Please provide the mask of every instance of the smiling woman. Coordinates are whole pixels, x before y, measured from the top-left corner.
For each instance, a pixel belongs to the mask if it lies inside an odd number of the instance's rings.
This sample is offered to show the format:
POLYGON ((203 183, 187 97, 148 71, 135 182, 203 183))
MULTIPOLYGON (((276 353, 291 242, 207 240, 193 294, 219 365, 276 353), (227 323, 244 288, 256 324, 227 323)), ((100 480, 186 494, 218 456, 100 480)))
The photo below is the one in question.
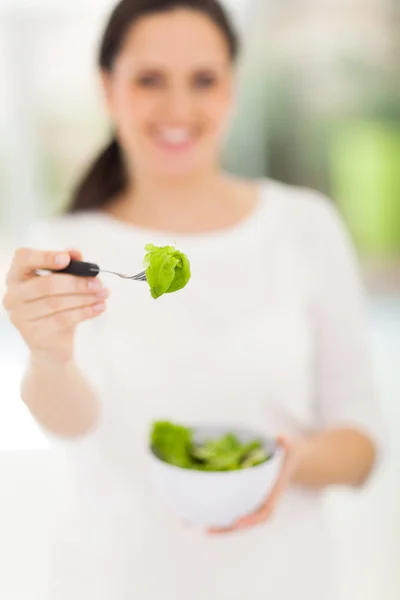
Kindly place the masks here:
POLYGON ((178 175, 206 169, 206 165, 215 165, 228 124, 233 81, 232 63, 237 59, 239 43, 223 11, 217 4, 204 2, 162 2, 122 3, 115 9, 104 36, 99 58, 107 104, 117 135, 97 160, 78 188, 70 209, 74 211, 101 206, 125 191, 129 180, 149 169, 158 176, 178 175), (123 158, 121 148, 125 149, 123 158))

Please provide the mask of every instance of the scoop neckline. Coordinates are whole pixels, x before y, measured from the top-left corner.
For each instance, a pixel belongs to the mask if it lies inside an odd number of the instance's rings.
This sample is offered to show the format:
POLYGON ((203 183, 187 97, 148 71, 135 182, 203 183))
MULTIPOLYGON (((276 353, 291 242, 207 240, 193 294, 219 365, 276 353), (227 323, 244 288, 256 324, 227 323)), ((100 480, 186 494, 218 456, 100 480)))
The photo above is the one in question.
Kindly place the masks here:
POLYGON ((126 222, 104 211, 99 210, 90 214, 90 218, 96 217, 105 224, 111 225, 113 229, 117 230, 121 233, 144 237, 154 240, 165 239, 196 242, 194 241, 204 242, 226 238, 234 237, 251 229, 254 224, 259 223, 259 217, 265 206, 265 194, 270 181, 266 178, 254 180, 258 185, 257 201, 251 212, 235 224, 214 230, 198 232, 179 232, 140 226, 133 223, 126 222))

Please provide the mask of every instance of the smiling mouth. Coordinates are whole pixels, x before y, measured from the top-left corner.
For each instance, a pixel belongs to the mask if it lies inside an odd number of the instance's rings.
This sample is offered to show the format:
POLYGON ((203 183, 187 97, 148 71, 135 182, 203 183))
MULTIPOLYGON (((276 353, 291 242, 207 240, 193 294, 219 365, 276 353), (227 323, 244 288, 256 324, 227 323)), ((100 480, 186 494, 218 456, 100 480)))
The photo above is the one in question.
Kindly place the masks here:
POLYGON ((195 133, 193 129, 173 127, 164 127, 162 128, 154 128, 151 137, 158 147, 165 150, 177 152, 181 152, 190 149, 198 139, 198 134, 195 133))

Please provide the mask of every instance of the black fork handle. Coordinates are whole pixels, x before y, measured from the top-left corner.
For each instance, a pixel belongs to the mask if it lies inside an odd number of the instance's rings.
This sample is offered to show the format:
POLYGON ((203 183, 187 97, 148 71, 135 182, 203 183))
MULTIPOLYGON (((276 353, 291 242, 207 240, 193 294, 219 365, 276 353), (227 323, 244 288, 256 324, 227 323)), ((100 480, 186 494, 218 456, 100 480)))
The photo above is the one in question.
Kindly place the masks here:
POLYGON ((70 264, 66 268, 55 271, 58 273, 62 273, 69 274, 80 277, 96 277, 100 272, 100 268, 97 264, 75 260, 71 260, 70 264))

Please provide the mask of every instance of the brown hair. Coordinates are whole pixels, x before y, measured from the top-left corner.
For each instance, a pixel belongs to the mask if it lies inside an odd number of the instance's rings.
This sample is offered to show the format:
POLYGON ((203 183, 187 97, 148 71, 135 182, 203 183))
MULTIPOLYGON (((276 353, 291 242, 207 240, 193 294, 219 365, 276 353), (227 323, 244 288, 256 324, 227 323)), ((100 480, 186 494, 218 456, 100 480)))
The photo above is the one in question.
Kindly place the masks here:
MULTIPOLYGON (((235 63, 239 50, 239 42, 235 31, 226 12, 218 0, 121 0, 114 10, 106 27, 100 47, 98 63, 102 70, 111 72, 115 61, 121 50, 127 35, 132 26, 142 17, 181 8, 185 8, 198 11, 207 16, 217 25, 226 38, 231 59, 235 63)), ((74 212, 101 208, 113 197, 123 192, 127 185, 127 177, 123 162, 122 152, 117 139, 114 136, 108 146, 100 152, 75 189, 68 212, 74 212)))

